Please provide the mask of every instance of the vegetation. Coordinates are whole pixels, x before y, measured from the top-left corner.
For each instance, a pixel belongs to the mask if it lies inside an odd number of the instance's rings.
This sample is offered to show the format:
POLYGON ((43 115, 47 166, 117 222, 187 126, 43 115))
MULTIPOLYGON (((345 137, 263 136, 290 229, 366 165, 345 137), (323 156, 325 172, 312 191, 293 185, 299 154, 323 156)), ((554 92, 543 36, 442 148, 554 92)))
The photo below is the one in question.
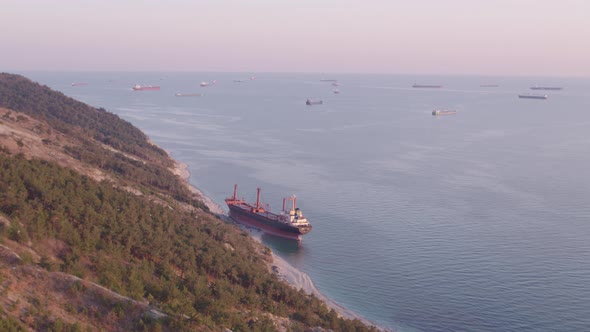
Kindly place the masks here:
MULTIPOLYGON (((65 152, 83 162, 99 168, 110 173, 124 183, 133 182, 141 185, 144 189, 148 187, 171 196, 175 199, 205 210, 209 209, 204 204, 193 197, 177 176, 168 170, 174 163, 162 149, 150 143, 145 134, 128 122, 102 109, 96 109, 31 81, 21 76, 2 73, 0 77, 0 107, 18 111, 48 123, 51 128, 68 136, 79 144, 65 147, 65 152), (107 150, 103 145, 113 148, 107 150)), ((23 121, 23 117, 19 114, 15 119, 23 121)), ((10 111, 2 116, 9 119, 10 111)), ((23 142, 17 142, 21 148, 23 142)))
MULTIPOLYGON (((51 123, 52 128, 75 138, 76 144, 65 146, 67 153, 81 161, 110 173, 118 182, 107 181, 97 182, 86 176, 48 161, 32 158, 0 148, 0 221, 5 218, 9 223, 0 223, 0 242, 13 243, 29 249, 21 253, 22 264, 35 264, 39 269, 66 273, 103 286, 129 298, 126 303, 95 295, 101 308, 85 308, 73 300, 63 310, 69 313, 86 315, 90 321, 118 322, 127 316, 131 321, 112 329, 163 331, 219 330, 223 326, 235 331, 276 331, 275 317, 286 317, 290 319, 289 329, 295 331, 314 326, 340 331, 375 331, 358 320, 345 320, 318 299, 286 284, 267 270, 268 251, 263 249, 245 233, 210 214, 199 212, 206 209, 168 169, 171 161, 164 152, 150 144, 144 134, 116 116, 102 110, 96 110, 16 75, 0 74, 0 102, 2 106, 51 123), (133 301, 146 302, 166 314, 154 317, 130 313, 142 311, 133 301), (148 195, 134 195, 123 189, 126 185, 139 188, 148 195), (161 198, 165 203, 153 201, 154 196, 161 198), (40 258, 34 258, 29 251, 39 254, 40 258), (199 209, 186 208, 186 202, 199 209), (104 149, 101 144, 109 145, 114 149, 104 149)), ((82 325, 53 317, 43 309, 44 299, 29 299, 36 309, 28 313, 33 319, 26 327, 39 330, 68 331, 86 330, 82 325)), ((22 324, 3 313, 0 317, 0 330, 22 331, 22 324)), ((66 291, 73 299, 88 292, 83 283, 73 283, 66 291)))
POLYGON ((45 121, 53 128, 65 134, 75 137, 90 137, 115 149, 151 161, 160 161, 167 160, 165 166, 171 166, 171 162, 168 158, 163 159, 159 158, 167 155, 165 151, 149 142, 145 134, 128 122, 121 119, 116 115, 101 108, 97 109, 68 97, 47 87, 36 84, 26 78, 19 75, 0 73, 0 107, 15 110, 45 121))

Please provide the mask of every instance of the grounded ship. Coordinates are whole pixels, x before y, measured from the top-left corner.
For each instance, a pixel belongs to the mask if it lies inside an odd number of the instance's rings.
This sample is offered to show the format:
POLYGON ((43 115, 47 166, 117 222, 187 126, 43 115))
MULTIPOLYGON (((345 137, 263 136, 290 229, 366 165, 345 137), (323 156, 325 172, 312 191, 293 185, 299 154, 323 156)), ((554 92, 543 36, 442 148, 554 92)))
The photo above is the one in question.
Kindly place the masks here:
POLYGON ((230 216, 234 218, 236 221, 244 223, 251 226, 259 227, 268 233, 282 237, 300 240, 300 236, 308 233, 312 230, 312 226, 303 215, 300 209, 296 207, 296 198, 294 196, 283 198, 283 208, 281 213, 276 214, 266 210, 260 202, 260 188, 257 188, 257 197, 255 205, 250 204, 242 199, 237 198, 237 185, 235 185, 233 196, 224 199, 230 211, 230 216), (289 200, 293 203, 289 211, 286 210, 286 205, 289 200))
POLYGON ((548 95, 544 94, 545 95, 531 94, 519 94, 518 96, 519 98, 532 99, 547 99, 548 97, 548 95))
POLYGON ((160 90, 160 87, 158 86, 146 85, 142 85, 136 84, 132 89, 135 91, 153 90, 160 90))

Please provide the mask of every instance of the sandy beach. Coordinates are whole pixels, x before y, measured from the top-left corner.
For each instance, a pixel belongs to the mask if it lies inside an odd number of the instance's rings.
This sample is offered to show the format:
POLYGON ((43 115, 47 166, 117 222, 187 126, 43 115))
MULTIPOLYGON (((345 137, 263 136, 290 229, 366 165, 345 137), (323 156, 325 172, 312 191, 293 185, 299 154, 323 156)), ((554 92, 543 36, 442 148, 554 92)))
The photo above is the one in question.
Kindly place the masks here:
MULTIPOLYGON (((272 255, 273 261, 272 265, 276 268, 272 269, 281 279, 297 289, 302 289, 309 294, 313 294, 325 303, 329 308, 333 309, 342 317, 349 319, 357 319, 370 326, 375 326, 381 330, 386 331, 390 331, 380 327, 354 312, 338 304, 320 292, 314 284, 310 276, 294 267, 282 258, 273 252, 272 255)), ((210 198, 205 195, 197 188, 190 183, 190 172, 187 164, 175 160, 176 163, 173 172, 181 177, 192 192, 199 196, 212 213, 217 214, 226 218, 231 219, 225 213, 220 205, 216 203, 210 198)), ((251 237, 262 244, 261 232, 254 230, 250 230, 251 237)))

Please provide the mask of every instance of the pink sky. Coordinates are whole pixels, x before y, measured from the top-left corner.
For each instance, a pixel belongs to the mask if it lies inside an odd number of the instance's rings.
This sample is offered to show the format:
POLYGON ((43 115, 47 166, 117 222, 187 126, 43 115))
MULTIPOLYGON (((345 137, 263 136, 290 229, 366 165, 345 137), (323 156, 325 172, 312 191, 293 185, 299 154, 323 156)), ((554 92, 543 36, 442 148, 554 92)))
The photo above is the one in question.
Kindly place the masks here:
POLYGON ((352 0, 212 0, 208 1, 104 0, 9 0, 3 2, 0 12, 0 71, 23 70, 81 70, 98 71, 109 70, 291 72, 324 72, 371 73, 590 76, 590 0, 496 0, 490 1, 468 0, 372 0, 368 1, 352 0))

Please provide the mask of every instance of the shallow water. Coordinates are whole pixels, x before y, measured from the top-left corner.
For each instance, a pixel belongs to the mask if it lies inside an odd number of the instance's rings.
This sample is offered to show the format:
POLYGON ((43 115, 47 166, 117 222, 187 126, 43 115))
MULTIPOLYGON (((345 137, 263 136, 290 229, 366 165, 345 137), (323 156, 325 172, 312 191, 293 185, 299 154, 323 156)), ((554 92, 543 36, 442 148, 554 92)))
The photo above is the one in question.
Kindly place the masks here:
POLYGON ((219 204, 232 193, 234 183, 238 183, 240 195, 253 202, 258 185, 262 188, 263 200, 278 212, 283 196, 296 194, 300 208, 315 227, 299 246, 267 235, 261 239, 287 261, 311 276, 317 287, 331 299, 382 326, 405 331, 590 331, 590 118, 590 79, 542 78, 347 75, 257 74, 255 81, 233 82, 251 75, 218 73, 25 73, 23 74, 77 99, 117 114, 146 132, 155 143, 169 151, 173 157, 190 165, 191 182, 219 204), (565 86, 563 91, 548 91, 548 100, 527 100, 516 97, 535 84, 565 86), (132 92, 134 83, 161 85, 161 91, 132 92), (431 111, 438 108, 458 110, 456 115, 433 117, 431 111), (443 89, 412 89, 413 84, 443 84, 443 89), (340 94, 333 94, 331 83, 319 81, 326 78, 339 80, 340 94), (306 98, 322 98, 324 105, 305 106, 306 98), (173 93, 203 93, 198 97, 177 98, 173 93), (202 89, 198 82, 215 80, 219 83, 202 89), (71 82, 87 82, 87 86, 72 87, 71 82), (492 83, 500 85, 494 88, 479 86, 492 83))

